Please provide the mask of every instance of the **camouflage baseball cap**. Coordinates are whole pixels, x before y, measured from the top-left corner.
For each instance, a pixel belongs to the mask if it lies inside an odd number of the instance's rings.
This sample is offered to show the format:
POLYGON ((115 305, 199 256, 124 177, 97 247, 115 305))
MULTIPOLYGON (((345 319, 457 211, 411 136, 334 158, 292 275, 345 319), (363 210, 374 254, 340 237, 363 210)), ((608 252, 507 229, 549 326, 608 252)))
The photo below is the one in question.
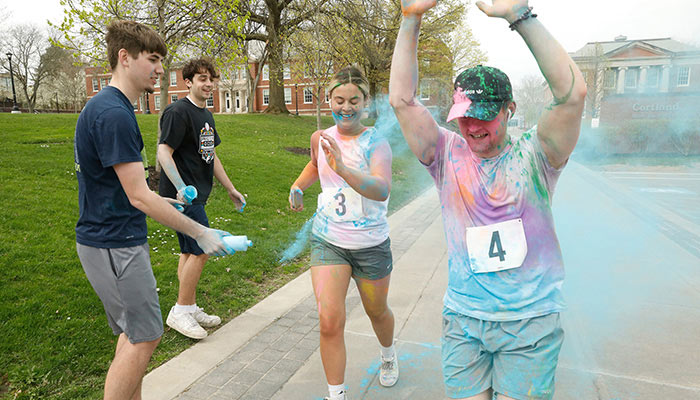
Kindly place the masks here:
POLYGON ((513 101, 512 89, 509 79, 505 73, 498 69, 486 66, 479 65, 461 72, 455 80, 453 99, 454 103, 448 115, 447 121, 462 117, 469 117, 481 120, 490 121, 496 117, 505 101, 513 101))

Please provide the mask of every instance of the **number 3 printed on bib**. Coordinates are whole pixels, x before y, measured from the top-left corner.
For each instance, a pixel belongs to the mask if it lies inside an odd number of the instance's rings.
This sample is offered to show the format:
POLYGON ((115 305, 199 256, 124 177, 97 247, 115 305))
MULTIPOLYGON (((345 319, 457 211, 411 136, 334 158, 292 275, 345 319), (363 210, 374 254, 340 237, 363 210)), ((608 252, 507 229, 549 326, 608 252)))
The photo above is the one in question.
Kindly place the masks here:
POLYGON ((334 192, 322 192, 320 195, 320 201, 323 208, 323 213, 333 220, 339 222, 355 221, 360 219, 364 216, 363 209, 362 196, 352 189, 346 187, 334 192))
POLYGON ((468 227, 466 231, 466 239, 470 265, 473 272, 478 273, 494 272, 521 267, 527 254, 527 243, 521 218, 489 225, 476 227, 468 227))

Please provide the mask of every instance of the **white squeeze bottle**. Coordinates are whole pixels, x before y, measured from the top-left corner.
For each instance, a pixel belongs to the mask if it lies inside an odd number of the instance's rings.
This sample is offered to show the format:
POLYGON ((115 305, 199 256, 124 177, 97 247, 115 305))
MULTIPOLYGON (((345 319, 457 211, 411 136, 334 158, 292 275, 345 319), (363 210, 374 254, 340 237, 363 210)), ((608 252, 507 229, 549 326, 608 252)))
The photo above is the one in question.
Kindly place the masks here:
POLYGON ((248 240, 247 236, 243 235, 239 236, 235 236, 231 235, 232 236, 224 236, 223 239, 224 243, 226 244, 227 250, 230 254, 232 254, 237 251, 245 251, 253 245, 252 241, 248 240))

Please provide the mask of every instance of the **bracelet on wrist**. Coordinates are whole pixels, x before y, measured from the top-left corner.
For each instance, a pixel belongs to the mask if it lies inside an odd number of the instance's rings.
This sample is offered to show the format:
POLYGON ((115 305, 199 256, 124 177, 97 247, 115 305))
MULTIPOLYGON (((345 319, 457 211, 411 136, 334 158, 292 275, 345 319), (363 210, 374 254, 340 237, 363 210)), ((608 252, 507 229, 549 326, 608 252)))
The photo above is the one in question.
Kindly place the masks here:
POLYGON ((510 30, 515 30, 520 23, 530 18, 537 18, 537 14, 532 13, 533 7, 528 7, 526 11, 517 19, 509 25, 510 30))

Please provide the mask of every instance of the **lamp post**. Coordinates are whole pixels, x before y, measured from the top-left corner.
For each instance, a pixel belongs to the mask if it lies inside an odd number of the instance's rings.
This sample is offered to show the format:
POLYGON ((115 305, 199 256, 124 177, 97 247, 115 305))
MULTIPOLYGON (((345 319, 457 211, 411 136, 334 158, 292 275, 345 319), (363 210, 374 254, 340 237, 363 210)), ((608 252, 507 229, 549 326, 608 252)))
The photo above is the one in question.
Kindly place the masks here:
POLYGON ((298 98, 297 94, 298 84, 295 83, 295 99, 296 115, 297 116, 299 115, 298 108, 298 98))
POLYGON ((12 66, 12 53, 9 52, 5 54, 8 58, 10 67, 11 82, 13 95, 13 106, 12 113, 21 113, 18 106, 17 107, 16 96, 14 81, 14 76, 12 66))

